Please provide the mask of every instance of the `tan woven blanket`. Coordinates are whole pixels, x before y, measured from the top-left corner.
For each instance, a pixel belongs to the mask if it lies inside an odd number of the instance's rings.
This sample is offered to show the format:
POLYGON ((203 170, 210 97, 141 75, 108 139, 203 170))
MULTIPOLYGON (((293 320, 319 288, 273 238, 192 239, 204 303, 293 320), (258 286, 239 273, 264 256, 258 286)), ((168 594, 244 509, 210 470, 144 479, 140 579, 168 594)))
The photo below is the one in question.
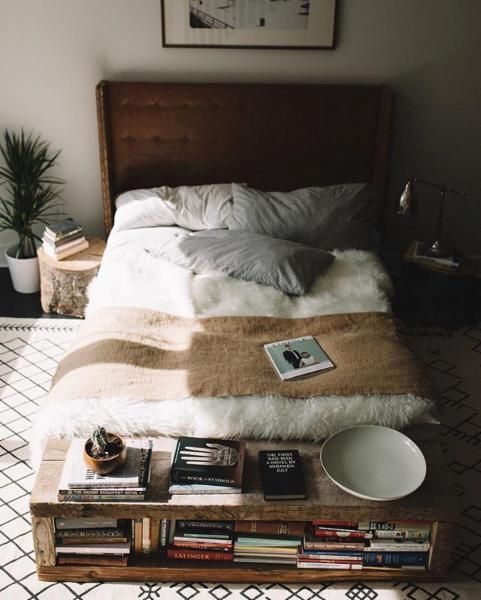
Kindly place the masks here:
POLYGON ((330 395, 409 394, 430 398, 429 387, 418 365, 398 336, 393 319, 382 313, 347 314, 295 319, 263 317, 219 317, 196 319, 181 318, 142 309, 114 308, 99 310, 85 322, 68 352, 58 365, 49 399, 60 400, 93 397, 124 397, 148 400, 166 400, 189 397, 216 397, 275 394, 295 398, 330 395), (264 343, 313 334, 336 365, 336 369, 301 380, 281 381, 273 369, 263 348, 264 343))

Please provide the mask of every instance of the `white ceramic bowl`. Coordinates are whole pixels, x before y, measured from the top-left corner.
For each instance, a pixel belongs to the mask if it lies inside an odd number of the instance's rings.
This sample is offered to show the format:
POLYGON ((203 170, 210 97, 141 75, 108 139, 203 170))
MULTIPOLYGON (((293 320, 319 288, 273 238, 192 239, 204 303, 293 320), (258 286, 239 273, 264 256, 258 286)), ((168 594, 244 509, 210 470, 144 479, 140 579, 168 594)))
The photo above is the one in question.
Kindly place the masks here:
POLYGON ((399 499, 415 491, 424 481, 427 469, 425 458, 418 446, 404 434, 389 428, 378 426, 364 425, 343 430, 330 437, 322 446, 320 457, 323 468, 330 479, 346 492, 365 499, 383 501, 399 499))

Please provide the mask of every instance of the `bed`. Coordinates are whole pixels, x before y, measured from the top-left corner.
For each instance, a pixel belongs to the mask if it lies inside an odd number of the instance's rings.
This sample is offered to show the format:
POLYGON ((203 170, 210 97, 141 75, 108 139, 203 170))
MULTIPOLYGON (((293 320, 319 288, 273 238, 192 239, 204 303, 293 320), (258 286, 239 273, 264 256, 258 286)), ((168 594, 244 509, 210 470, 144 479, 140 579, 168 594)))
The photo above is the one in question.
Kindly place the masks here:
MULTIPOLYGON (((373 186, 382 191, 386 182, 393 103, 392 91, 381 85, 285 85, 141 83, 104 81, 97 86, 97 98, 105 230, 110 234, 99 275, 91 284, 86 322, 73 346, 59 365, 47 403, 40 410, 34 430, 33 453, 36 461, 47 435, 86 435, 99 423, 126 434, 320 440, 345 427, 360 423, 373 423, 399 428, 432 421, 434 402, 424 374, 407 349, 390 314, 390 280, 371 248, 334 248, 332 265, 313 282, 307 293, 297 295, 254 281, 245 281, 220 271, 199 271, 166 259, 165 248, 191 235, 191 229, 231 230, 219 216, 229 214, 237 196, 247 189, 284 191, 340 185, 373 186), (279 382, 262 352, 263 343, 309 333, 315 330, 339 363, 333 373, 294 385, 279 382), (153 195, 186 193, 190 199, 183 204, 163 202, 161 216, 144 211, 153 195), (206 190, 223 197, 202 205, 201 226, 190 226, 191 208, 206 190), (170 223, 164 212, 174 205, 178 219, 170 223)), ((377 213, 378 231, 382 231, 382 212, 377 213)))

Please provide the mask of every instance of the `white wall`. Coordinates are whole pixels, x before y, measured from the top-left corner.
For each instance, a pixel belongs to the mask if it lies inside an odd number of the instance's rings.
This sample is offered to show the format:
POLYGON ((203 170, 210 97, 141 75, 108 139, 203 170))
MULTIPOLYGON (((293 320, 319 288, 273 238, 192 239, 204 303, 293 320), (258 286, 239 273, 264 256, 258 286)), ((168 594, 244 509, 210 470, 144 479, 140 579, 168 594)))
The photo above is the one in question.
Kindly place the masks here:
MULTIPOLYGON (((480 165, 481 116, 481 0, 339 0, 337 50, 329 51, 163 49, 161 43, 160 0, 0 0, 0 127, 33 129, 62 151, 59 173, 67 182, 65 192, 66 208, 92 234, 102 233, 102 215, 94 86, 101 79, 268 82, 383 82, 392 85, 397 95, 396 129, 391 173, 390 198, 391 207, 406 175, 411 173, 467 191, 468 199, 451 198, 446 211, 447 237, 468 253, 481 255, 481 184, 480 165)), ((388 245, 392 250, 413 237, 433 232, 436 196, 423 188, 424 209, 417 221, 407 222, 392 214, 389 218, 388 245)), ((14 240, 10 234, 0 233, 0 246, 14 240)))

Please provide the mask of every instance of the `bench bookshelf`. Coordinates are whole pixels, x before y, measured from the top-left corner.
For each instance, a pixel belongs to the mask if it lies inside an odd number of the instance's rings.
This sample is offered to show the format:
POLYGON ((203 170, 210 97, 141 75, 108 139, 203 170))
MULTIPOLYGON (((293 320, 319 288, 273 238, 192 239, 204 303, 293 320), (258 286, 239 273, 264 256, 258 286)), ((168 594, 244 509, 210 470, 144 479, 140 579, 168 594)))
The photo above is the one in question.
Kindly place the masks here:
POLYGON ((112 581, 285 582, 311 582, 336 579, 436 579, 446 573, 450 562, 454 523, 458 513, 456 497, 447 481, 439 447, 435 442, 421 445, 428 464, 428 474, 424 483, 416 492, 400 501, 377 502, 360 499, 343 492, 327 478, 320 463, 318 444, 247 442, 244 494, 196 495, 169 495, 168 486, 171 454, 175 446, 175 439, 155 438, 152 460, 152 475, 145 502, 58 502, 57 491, 69 440, 52 439, 47 444, 31 497, 30 508, 38 577, 44 581, 112 581), (429 562, 427 570, 393 569, 338 570, 302 569, 291 566, 166 560, 159 554, 131 555, 128 567, 56 565, 54 521, 56 517, 87 517, 106 516, 122 519, 129 519, 252 520, 309 521, 317 518, 363 521, 428 520, 432 522, 429 562), (257 456, 260 449, 283 449, 296 447, 303 458, 308 497, 305 501, 264 501, 258 473, 257 456))

